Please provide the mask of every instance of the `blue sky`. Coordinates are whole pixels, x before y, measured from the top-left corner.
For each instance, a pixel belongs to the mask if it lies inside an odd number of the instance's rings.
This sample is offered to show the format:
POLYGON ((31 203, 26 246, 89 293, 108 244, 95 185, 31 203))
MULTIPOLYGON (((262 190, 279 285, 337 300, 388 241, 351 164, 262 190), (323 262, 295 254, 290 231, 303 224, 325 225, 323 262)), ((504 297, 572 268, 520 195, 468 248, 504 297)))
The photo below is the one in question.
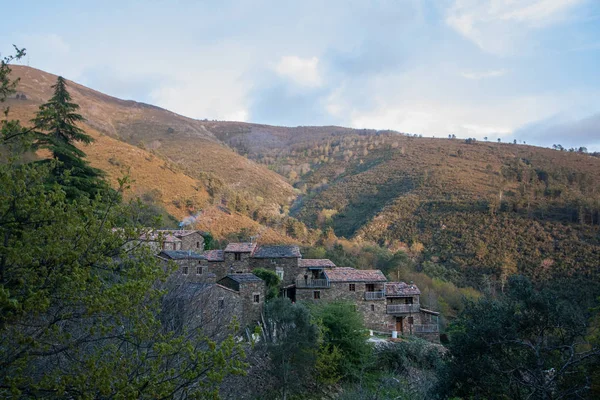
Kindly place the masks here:
POLYGON ((2 6, 3 13, 12 17, 3 20, 0 51, 8 53, 13 43, 28 49, 30 65, 68 78, 114 96, 155 104, 189 117, 244 121, 291 126, 331 124, 361 128, 390 129, 429 136, 457 136, 521 141, 541 145, 583 146, 600 151, 600 0, 502 0, 276 1, 272 0, 176 1, 60 1, 44 2, 23 0, 2 6))

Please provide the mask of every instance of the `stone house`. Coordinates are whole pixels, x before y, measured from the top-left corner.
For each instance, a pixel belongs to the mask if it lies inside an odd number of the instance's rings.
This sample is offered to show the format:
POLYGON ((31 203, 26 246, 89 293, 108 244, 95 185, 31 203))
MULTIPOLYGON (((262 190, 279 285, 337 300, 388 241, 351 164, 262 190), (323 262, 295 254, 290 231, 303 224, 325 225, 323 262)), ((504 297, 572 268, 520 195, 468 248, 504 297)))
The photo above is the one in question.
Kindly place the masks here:
POLYGON ((218 282, 214 281, 215 274, 208 273, 204 282, 186 280, 179 275, 179 279, 172 279, 167 282, 167 294, 163 303, 163 321, 172 329, 177 331, 199 329, 210 338, 217 339, 223 338, 232 332, 231 325, 235 319, 240 328, 255 325, 260 319, 266 293, 264 282, 252 274, 236 274, 224 278, 218 282))
POLYGON ((204 232, 196 230, 153 230, 141 235, 138 241, 149 246, 156 252, 163 250, 190 250, 198 252, 204 252, 204 232))
POLYGON ((251 269, 261 268, 273 271, 278 275, 282 283, 282 287, 285 288, 295 284, 295 279, 298 271, 299 261, 302 257, 298 246, 292 245, 260 245, 253 253, 250 261, 251 269))
POLYGON ((178 265, 178 270, 174 272, 174 275, 191 282, 204 282, 212 280, 216 281, 216 275, 208 270, 208 268, 205 264, 206 257, 202 254, 194 252, 190 250, 163 250, 156 256, 160 259, 166 262, 172 261, 178 265))
POLYGON ((388 282, 384 274, 378 270, 358 270, 346 267, 328 268, 308 267, 304 274, 300 274, 297 279, 296 290, 296 296, 298 300, 318 302, 323 301, 343 300, 353 302, 357 309, 363 316, 365 324, 369 329, 386 332, 396 331, 401 335, 415 335, 436 341, 438 337, 438 320, 439 313, 421 308, 420 303, 420 292, 416 285, 402 282, 388 282))
POLYGON ((253 321, 260 321, 266 294, 266 287, 264 281, 252 273, 241 273, 228 275, 217 282, 220 285, 229 288, 239 294, 241 305, 241 316, 238 320, 242 326, 250 325, 253 321))
POLYGON ((181 250, 182 241, 178 238, 167 231, 150 231, 140 236, 138 242, 144 245, 148 246, 154 251, 158 252, 162 250, 181 250))
POLYGON ((205 232, 197 230, 183 230, 160 230, 156 232, 162 232, 166 234, 169 234, 181 240, 180 250, 190 250, 198 252, 203 252, 205 240, 204 239, 205 232))
POLYGON ((294 284, 298 269, 298 261, 301 257, 299 247, 294 245, 290 246, 284 245, 263 245, 259 246, 254 243, 231 243, 223 250, 209 250, 202 253, 206 258, 205 265, 220 278, 233 273, 246 273, 251 271, 256 268, 261 268, 271 270, 277 273, 281 280, 283 286, 294 284))

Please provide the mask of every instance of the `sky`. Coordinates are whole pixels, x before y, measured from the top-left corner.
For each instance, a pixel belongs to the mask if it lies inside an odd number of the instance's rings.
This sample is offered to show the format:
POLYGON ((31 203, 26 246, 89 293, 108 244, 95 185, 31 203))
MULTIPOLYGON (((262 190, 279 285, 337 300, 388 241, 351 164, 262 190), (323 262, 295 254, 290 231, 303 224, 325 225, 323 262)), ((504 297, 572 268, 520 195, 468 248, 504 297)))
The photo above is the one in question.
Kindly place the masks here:
POLYGON ((60 75, 113 96, 150 103, 192 118, 243 121, 287 126, 310 125, 338 125, 358 128, 389 129, 426 136, 457 137, 523 142, 543 146, 586 147, 591 151, 600 151, 600 0, 318 0, 129 1, 12 1, 0 0, 3 17, 0 23, 0 53, 9 54, 13 44, 26 48, 28 55, 21 63, 60 75))

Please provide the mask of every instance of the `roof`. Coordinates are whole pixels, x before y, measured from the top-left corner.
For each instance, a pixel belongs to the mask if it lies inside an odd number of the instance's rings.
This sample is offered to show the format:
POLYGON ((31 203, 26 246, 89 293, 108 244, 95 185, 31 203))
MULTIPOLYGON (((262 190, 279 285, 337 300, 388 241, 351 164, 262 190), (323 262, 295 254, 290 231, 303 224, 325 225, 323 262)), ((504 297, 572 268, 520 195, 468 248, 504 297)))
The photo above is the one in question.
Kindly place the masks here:
POLYGON ((158 241, 162 239, 162 241, 167 242, 181 242, 181 240, 175 236, 171 234, 166 231, 150 231, 140 236, 140 240, 149 241, 158 241))
POLYGON ((208 250, 203 252, 203 256, 209 261, 224 261, 224 251, 222 250, 208 250))
POLYGON ((246 242, 244 243, 229 243, 225 249, 224 251, 227 252, 248 253, 252 253, 255 249, 257 244, 253 243, 246 242))
POLYGON ((194 252, 190 250, 164 250, 159 253, 159 257, 160 256, 166 257, 174 260, 189 259, 207 259, 204 255, 194 252))
POLYGON ((337 268, 328 269, 324 272, 331 282, 384 282, 387 280, 384 274, 379 270, 360 270, 348 267, 341 267, 337 268))
POLYGON ((306 268, 333 268, 337 266, 331 261, 332 260, 327 259, 300 259, 298 262, 299 267, 306 268))
POLYGON ((237 274, 230 274, 225 277, 229 278, 239 283, 260 282, 262 282, 262 279, 261 279, 257 276, 251 273, 241 273, 237 274))
POLYGON ((174 291, 171 293, 175 296, 179 298, 185 298, 189 299, 201 293, 214 287, 216 285, 213 283, 196 283, 186 282, 174 291))
POLYGON ((179 238, 187 236, 196 233, 200 233, 203 237, 206 233, 202 231, 196 230, 184 230, 180 229, 178 230, 159 230, 156 232, 161 232, 165 234, 170 234, 179 238))
POLYGON ((420 311, 427 314, 436 315, 436 316, 440 314, 439 312, 434 311, 423 308, 420 308, 420 311))
POLYGON ((412 284, 408 284, 404 282, 390 282, 385 284, 385 288, 386 296, 407 296, 420 295, 420 291, 416 285, 412 284))
POLYGON ((261 245, 254 251, 253 256, 255 258, 301 258, 300 248, 296 245, 261 245))

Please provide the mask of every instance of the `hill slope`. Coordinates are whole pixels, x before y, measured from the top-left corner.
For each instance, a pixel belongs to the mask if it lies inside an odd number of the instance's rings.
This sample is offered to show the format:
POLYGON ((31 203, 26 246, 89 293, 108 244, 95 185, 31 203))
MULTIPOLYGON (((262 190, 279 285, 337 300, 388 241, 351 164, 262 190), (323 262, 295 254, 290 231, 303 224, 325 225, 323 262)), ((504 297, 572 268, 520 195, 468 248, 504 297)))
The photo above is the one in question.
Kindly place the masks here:
MULTIPOLYGON (((151 150, 177 165, 191 177, 204 180, 208 178, 216 179, 220 185, 246 193, 250 196, 258 196, 280 205, 287 204, 294 196, 291 186, 277 174, 237 154, 225 145, 204 127, 204 122, 184 117, 157 107, 138 102, 121 100, 98 92, 73 82, 69 82, 69 90, 75 102, 81 106, 81 113, 86 119, 86 125, 99 132, 141 148, 151 150)), ((10 106, 26 120, 32 115, 38 105, 49 99, 56 76, 36 69, 22 66, 12 66, 13 76, 20 78, 18 93, 26 95, 27 101, 12 100, 10 106)))
POLYGON ((489 279, 502 281, 510 274, 520 272, 542 281, 567 274, 591 277, 597 281, 600 261, 600 158, 585 154, 522 145, 446 139, 419 138, 386 131, 355 130, 333 127, 283 128, 215 123, 210 128, 217 138, 228 138, 231 144, 285 176, 303 193, 292 207, 292 214, 310 226, 325 229, 331 226, 338 236, 375 242, 392 250, 403 249, 411 253, 435 275, 456 277, 457 283, 484 288, 489 279), (251 144, 260 133, 270 145, 262 150, 251 144))

